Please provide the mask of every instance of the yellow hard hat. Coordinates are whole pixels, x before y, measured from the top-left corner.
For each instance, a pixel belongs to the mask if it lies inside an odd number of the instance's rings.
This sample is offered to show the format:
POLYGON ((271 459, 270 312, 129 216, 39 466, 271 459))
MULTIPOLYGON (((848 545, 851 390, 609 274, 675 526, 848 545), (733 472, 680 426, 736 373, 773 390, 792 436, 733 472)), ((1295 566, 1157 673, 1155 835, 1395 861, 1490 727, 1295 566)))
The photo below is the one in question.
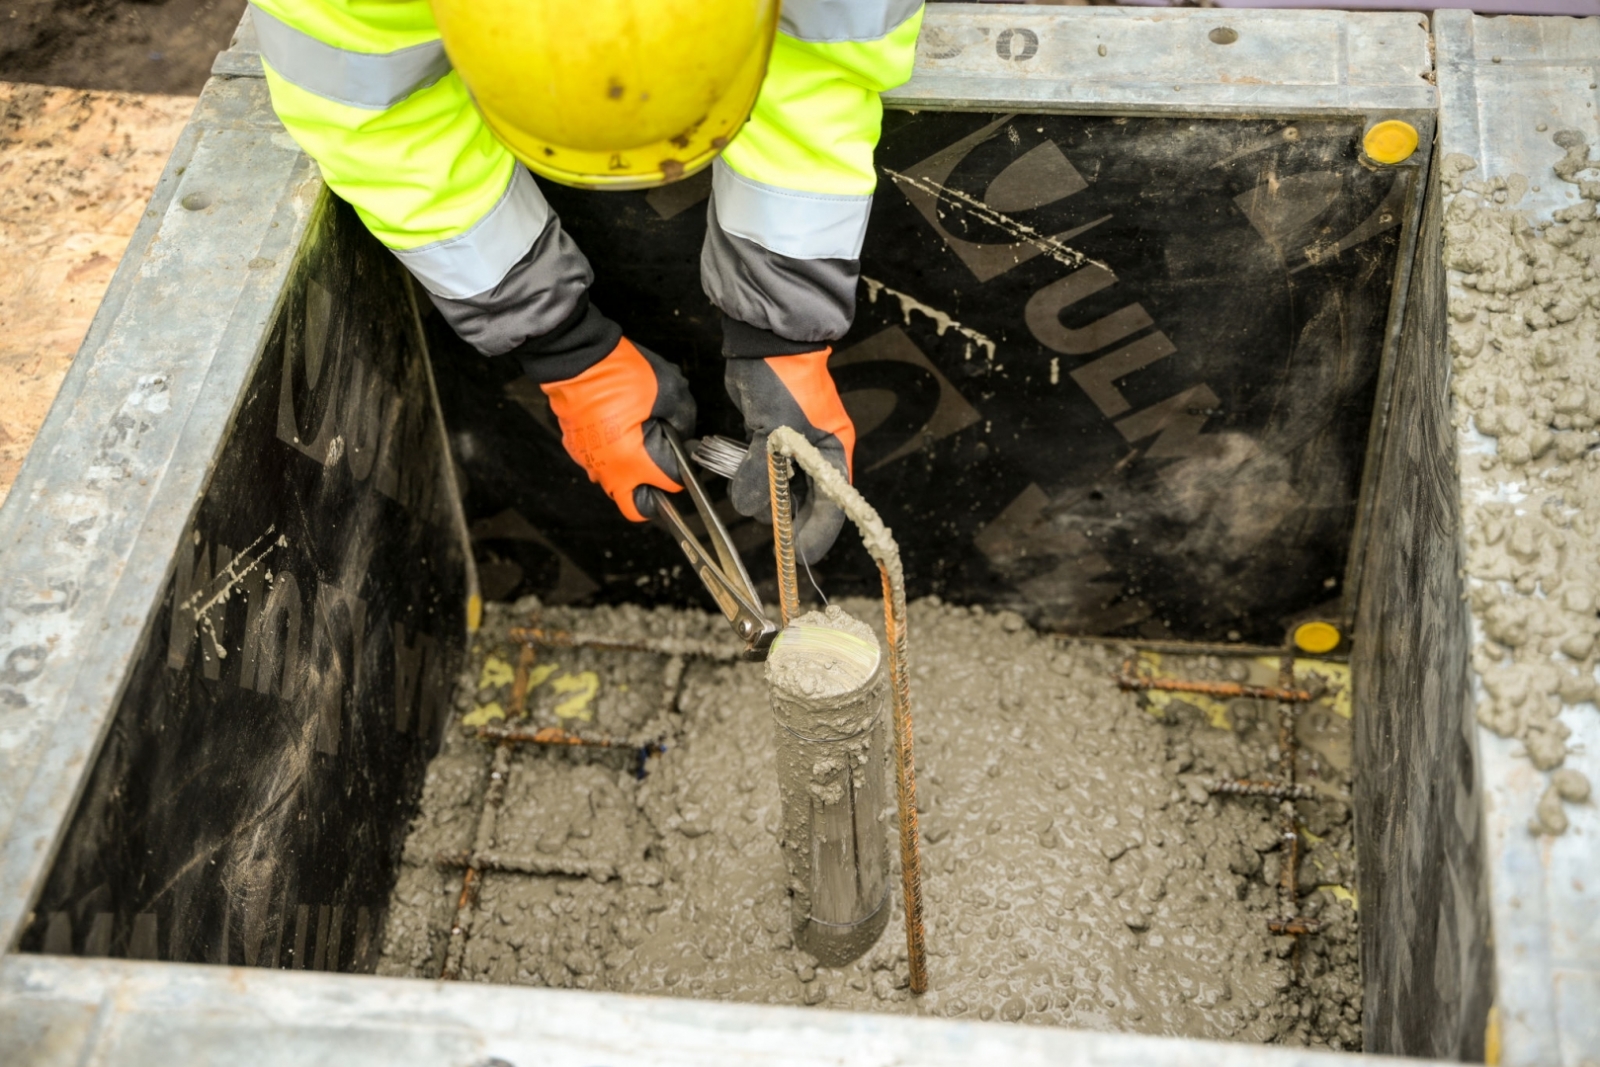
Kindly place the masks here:
POLYGON ((779 0, 429 0, 445 49, 491 129, 534 172, 567 185, 620 189, 649 187, 680 179, 708 165, 746 121, 763 80, 777 25, 779 0))

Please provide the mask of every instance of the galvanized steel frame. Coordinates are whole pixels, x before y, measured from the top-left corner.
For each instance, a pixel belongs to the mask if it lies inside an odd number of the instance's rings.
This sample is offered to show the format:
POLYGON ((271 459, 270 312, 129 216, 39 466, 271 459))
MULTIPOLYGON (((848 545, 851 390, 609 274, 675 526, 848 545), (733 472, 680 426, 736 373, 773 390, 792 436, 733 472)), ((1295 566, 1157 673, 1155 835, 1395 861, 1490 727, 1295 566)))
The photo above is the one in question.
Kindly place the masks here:
MULTIPOLYGON (((1569 831, 1556 839, 1531 835, 1526 828, 1546 782, 1521 753, 1519 743, 1477 727, 1484 800, 1490 916, 1495 945, 1496 1001, 1504 1065, 1590 1064, 1600 1044, 1600 862, 1600 807, 1590 804, 1569 806, 1569 831)), ((1469 180, 1524 174, 1532 184, 1515 206, 1533 219, 1573 203, 1563 194, 1571 187, 1554 179, 1550 166, 1564 154, 1551 138, 1558 129, 1579 129, 1595 147, 1600 140, 1600 18, 1508 16, 1488 19, 1464 11, 1437 12, 1434 21, 1440 95, 1440 159, 1463 154, 1478 163, 1469 180)), ((1571 711, 1562 718, 1572 730, 1566 764, 1600 781, 1600 719, 1592 706, 1571 711)), ((1467 426, 1457 433, 1457 453, 1471 459, 1490 447, 1467 426)), ((1484 642, 1482 620, 1475 619, 1474 644, 1484 642)), ((1480 679, 1474 679, 1479 699, 1484 696, 1480 679)))
MULTIPOLYGON (((271 114, 247 18, 233 48, 222 55, 0 519, 0 942, 12 946, 52 858, 169 573, 176 538, 186 528, 262 342, 323 185, 271 114)), ((351 1063, 594 1062, 925 1062, 1287 1064, 1330 1062, 1330 1055, 1291 1050, 1021 1027, 511 988, 459 987, 363 977, 18 955, 0 958, 0 1057, 14 1063, 159 1062, 241 1058, 277 1064, 338 1057, 351 1063)), ((1435 105, 1426 23, 1417 15, 942 5, 930 10, 914 78, 885 101, 900 108, 1047 110, 1114 114, 1411 116, 1430 129, 1435 105), (1222 46, 1208 36, 1221 25, 1237 31, 1238 41, 1222 46)))

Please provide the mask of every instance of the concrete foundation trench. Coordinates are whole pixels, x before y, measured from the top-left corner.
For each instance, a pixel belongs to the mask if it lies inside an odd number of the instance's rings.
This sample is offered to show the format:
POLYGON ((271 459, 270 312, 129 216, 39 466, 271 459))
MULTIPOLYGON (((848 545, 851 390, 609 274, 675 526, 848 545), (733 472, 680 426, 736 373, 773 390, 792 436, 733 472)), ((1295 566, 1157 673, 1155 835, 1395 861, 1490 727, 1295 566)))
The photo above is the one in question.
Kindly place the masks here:
MULTIPOLYGON (((458 686, 443 751, 431 762, 385 927, 379 974, 789 1004, 1359 1049, 1360 979, 1350 801, 1350 691, 1345 663, 1161 654, 1108 643, 1063 641, 1033 632, 1017 614, 951 606, 932 597, 912 604, 913 670, 931 991, 910 995, 899 893, 887 929, 860 959, 829 968, 795 945, 782 856, 773 720, 760 665, 740 663, 721 617, 672 610, 541 608, 537 601, 491 606, 458 686), (1123 688, 1179 682, 1214 693, 1123 688), (1282 687, 1291 701, 1231 695, 1282 687)), ((849 601, 851 615, 882 622, 878 603, 849 601)))

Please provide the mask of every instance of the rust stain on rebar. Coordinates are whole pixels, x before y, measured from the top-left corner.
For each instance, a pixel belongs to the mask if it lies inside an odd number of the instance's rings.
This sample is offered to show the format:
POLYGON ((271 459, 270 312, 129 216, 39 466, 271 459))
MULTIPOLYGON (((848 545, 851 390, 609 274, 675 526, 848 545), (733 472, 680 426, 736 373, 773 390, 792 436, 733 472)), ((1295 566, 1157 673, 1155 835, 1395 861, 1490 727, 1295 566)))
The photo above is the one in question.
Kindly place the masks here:
POLYGON ((514 676, 511 697, 511 712, 513 717, 520 718, 526 717, 530 672, 536 658, 536 652, 532 646, 525 644, 521 651, 514 676))
MULTIPOLYGON (((1312 932, 1303 921, 1292 917, 1298 916, 1298 879, 1300 844, 1295 806, 1292 799, 1284 798, 1278 803, 1284 841, 1287 848, 1282 874, 1281 893, 1286 918, 1280 924, 1284 932, 1294 934, 1293 963, 1295 974, 1299 976, 1301 969, 1301 948, 1299 938, 1302 933, 1312 932)), ((1279 725, 1279 781, 1292 786, 1296 785, 1297 757, 1294 702, 1281 699, 1278 705, 1279 725)), ((1293 649, 1285 649, 1279 660, 1279 687, 1285 690, 1293 690, 1295 682, 1293 649)))
POLYGON ((1285 920, 1268 920, 1269 931, 1274 934, 1300 936, 1310 935, 1318 933, 1322 926, 1321 921, 1307 918, 1297 918, 1285 920))
POLYGON ((903 587, 893 582, 887 568, 879 565, 885 598, 885 617, 890 653, 889 665, 896 746, 896 774, 901 816, 900 825, 903 885, 907 925, 909 985, 912 992, 919 995, 926 991, 925 942, 921 885, 919 824, 917 808, 914 754, 907 659, 908 646, 903 587))
POLYGON ((800 614, 797 574, 795 564, 792 497, 790 491, 790 479, 792 475, 792 462, 788 457, 769 449, 767 459, 774 534, 774 544, 781 624, 786 626, 800 614))
POLYGON ((1273 687, 1249 685, 1223 681, 1205 681, 1147 677, 1134 673, 1132 660, 1125 662, 1117 677, 1117 683, 1123 690, 1138 691, 1151 690, 1194 693, 1220 698, 1250 698, 1292 703, 1305 703, 1315 699, 1309 691, 1288 686, 1273 687))
MULTIPOLYGON (((1294 725, 1294 709, 1292 704, 1298 701, 1286 695, 1277 697, 1280 703, 1279 716, 1280 780, 1293 784, 1296 776, 1296 747, 1294 725)), ((1304 693, 1294 689, 1294 661, 1292 651, 1285 651, 1279 660, 1279 688, 1285 693, 1304 693)), ((1310 693, 1305 693, 1298 702, 1310 701, 1310 693)))
POLYGON ((458 979, 461 952, 456 949, 458 944, 464 947, 466 933, 463 923, 463 917, 470 909, 475 908, 480 872, 469 866, 464 873, 461 890, 457 900, 455 915, 450 929, 445 964, 440 976, 441 980, 452 981, 458 979))
MULTIPOLYGON (((478 885, 481 879, 481 869, 469 864, 463 877, 463 888, 458 900, 446 950, 445 960, 440 976, 441 980, 454 980, 458 978, 473 915, 476 909, 478 885)), ((484 803, 475 835, 473 854, 487 853, 493 845, 499 808, 503 799, 513 748, 511 742, 501 741, 495 746, 484 803)))

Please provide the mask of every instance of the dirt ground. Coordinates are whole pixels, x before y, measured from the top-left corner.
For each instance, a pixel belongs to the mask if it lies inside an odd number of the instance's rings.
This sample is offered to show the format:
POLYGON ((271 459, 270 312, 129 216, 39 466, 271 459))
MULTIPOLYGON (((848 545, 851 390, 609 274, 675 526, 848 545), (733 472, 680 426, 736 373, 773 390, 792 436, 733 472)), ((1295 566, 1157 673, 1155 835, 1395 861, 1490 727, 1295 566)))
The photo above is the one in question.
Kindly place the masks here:
POLYGON ((50 407, 168 157, 195 103, 194 98, 76 90, 0 82, 0 499, 2 503, 50 407))
MULTIPOLYGON (((1301 679, 1324 695, 1298 715, 1298 778, 1316 791, 1294 811, 1302 848, 1297 912, 1322 921, 1322 931, 1301 939, 1270 934, 1266 920, 1282 916, 1285 845, 1274 800, 1207 793, 1212 780, 1267 776, 1277 760, 1277 705, 1121 692, 1113 679, 1125 650, 1037 635, 1018 616, 925 601, 911 605, 911 633, 931 988, 922 998, 909 995, 900 903, 877 945, 854 963, 825 967, 796 946, 785 888, 772 720, 760 665, 692 658, 679 673, 654 653, 548 649, 523 662, 528 729, 550 726, 618 739, 665 739, 666 750, 641 762, 632 750, 506 749, 492 762, 493 747, 453 726, 430 771, 387 920, 381 973, 433 978, 449 967, 468 980, 1011 1021, 1216 1039, 1358 1049, 1360 990, 1349 805, 1349 700, 1342 667, 1308 664, 1301 679), (485 874, 452 942, 462 875, 444 863, 477 847, 512 867, 485 874), (487 788, 503 795, 490 833, 483 815, 487 788)), ((509 623, 530 621, 532 605, 514 613, 492 605, 457 700, 459 722, 497 724, 515 709, 517 647, 506 638, 509 623)), ((545 610, 542 624, 615 639, 726 643, 726 624, 702 613, 622 608, 545 610)), ((1140 672, 1272 685, 1277 665, 1258 660, 1141 655, 1140 672)), ((854 616, 872 622, 875 604, 847 601, 854 616)))
POLYGON ((0 503, 5 498, 57 392, 218 51, 227 47, 246 0, 0 0, 0 503))
POLYGON ((203 87, 216 53, 226 48, 245 8, 245 0, 0 0, 0 80, 77 88, 194 95, 203 87))

